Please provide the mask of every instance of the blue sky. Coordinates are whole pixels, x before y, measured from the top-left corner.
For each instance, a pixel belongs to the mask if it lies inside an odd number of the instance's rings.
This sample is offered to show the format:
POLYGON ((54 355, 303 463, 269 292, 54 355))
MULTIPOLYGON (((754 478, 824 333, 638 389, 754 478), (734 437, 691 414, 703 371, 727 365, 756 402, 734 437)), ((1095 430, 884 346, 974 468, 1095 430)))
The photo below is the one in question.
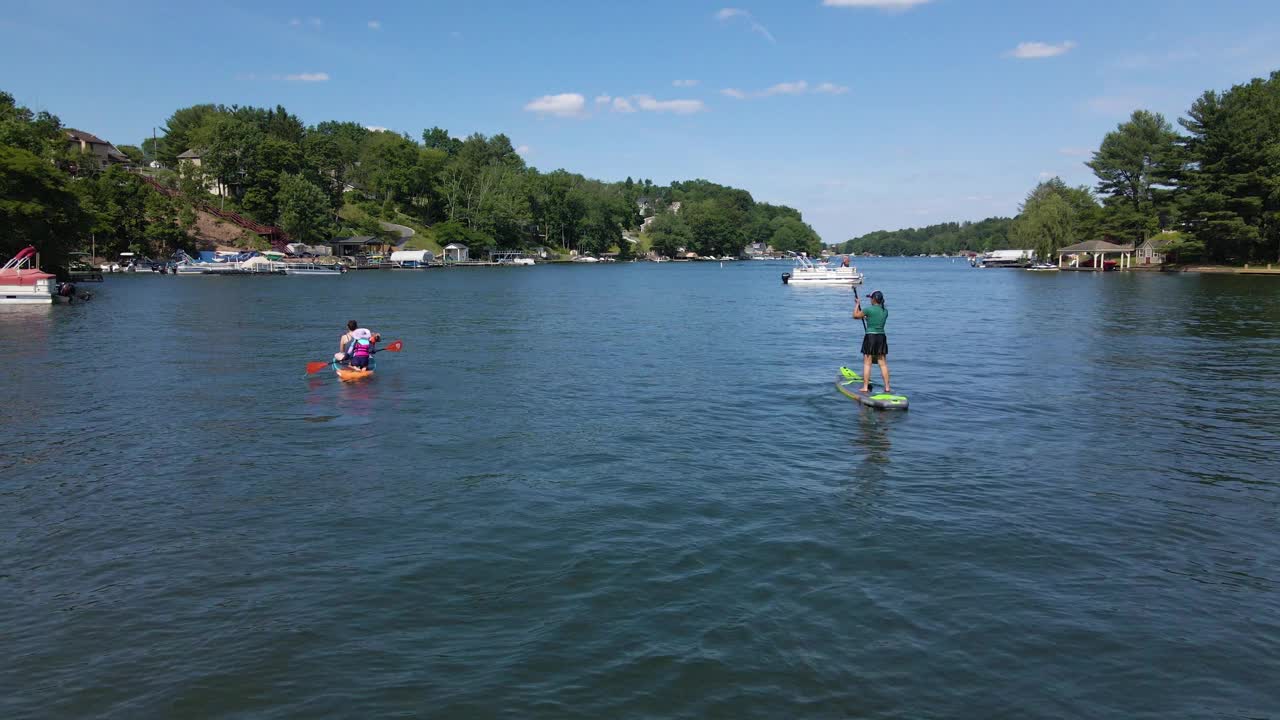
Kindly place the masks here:
POLYGON ((121 144, 136 144, 178 107, 203 102, 285 106, 309 123, 334 118, 419 135, 436 124, 457 134, 506 132, 531 164, 545 170, 561 167, 603 179, 650 178, 659 183, 700 177, 749 189, 757 199, 796 206, 829 243, 869 231, 1012 213, 1039 178, 1057 174, 1073 184, 1093 182, 1082 162, 1106 132, 1139 107, 1178 117, 1204 89, 1223 89, 1280 68, 1280 15, 1273 1, 990 2, 979 0, 763 0, 612 2, 337 2, 117 1, 49 3, 7 0, 0 5, 0 87, 30 107, 52 111, 69 124, 121 144))

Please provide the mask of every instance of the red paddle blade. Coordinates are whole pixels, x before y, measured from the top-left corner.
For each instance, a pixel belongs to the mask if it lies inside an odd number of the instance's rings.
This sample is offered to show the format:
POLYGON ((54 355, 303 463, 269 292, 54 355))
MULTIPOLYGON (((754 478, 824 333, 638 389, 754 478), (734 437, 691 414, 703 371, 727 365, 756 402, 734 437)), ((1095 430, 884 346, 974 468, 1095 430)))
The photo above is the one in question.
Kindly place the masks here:
POLYGON ((321 370, 330 366, 332 362, 312 362, 307 364, 306 369, 306 374, 313 374, 321 370))
POLYGON ((381 349, 385 351, 396 352, 401 352, 403 344, 401 340, 396 340, 381 349))

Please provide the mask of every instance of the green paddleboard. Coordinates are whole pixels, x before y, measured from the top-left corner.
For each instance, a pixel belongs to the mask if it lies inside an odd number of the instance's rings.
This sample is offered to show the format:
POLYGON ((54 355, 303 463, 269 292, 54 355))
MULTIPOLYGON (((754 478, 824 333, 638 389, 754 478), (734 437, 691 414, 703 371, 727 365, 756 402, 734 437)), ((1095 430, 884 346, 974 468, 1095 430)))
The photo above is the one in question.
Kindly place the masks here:
POLYGON ((842 367, 836 379, 835 385, 840 392, 850 398, 866 406, 881 409, 897 409, 904 410, 908 409, 909 403, 908 398, 902 395, 885 393, 878 393, 872 388, 871 392, 861 392, 862 378, 854 371, 846 367, 842 367))

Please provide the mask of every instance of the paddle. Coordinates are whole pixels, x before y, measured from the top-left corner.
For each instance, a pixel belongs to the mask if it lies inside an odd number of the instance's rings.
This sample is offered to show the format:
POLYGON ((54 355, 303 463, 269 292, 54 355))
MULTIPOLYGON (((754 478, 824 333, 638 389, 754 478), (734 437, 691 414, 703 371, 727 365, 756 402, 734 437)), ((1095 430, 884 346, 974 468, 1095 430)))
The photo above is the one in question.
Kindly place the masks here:
MULTIPOLYGON (((335 360, 322 361, 308 363, 306 367, 306 374, 313 374, 334 364, 335 360)), ((396 340, 387 345, 386 347, 373 350, 371 354, 384 351, 397 352, 402 351, 403 344, 401 340, 396 340)))
MULTIPOLYGON (((855 293, 856 307, 860 305, 860 298, 858 294, 858 290, 855 284, 853 287, 854 295, 855 293)), ((861 318, 864 329, 864 334, 866 331, 866 320, 865 316, 861 318)))

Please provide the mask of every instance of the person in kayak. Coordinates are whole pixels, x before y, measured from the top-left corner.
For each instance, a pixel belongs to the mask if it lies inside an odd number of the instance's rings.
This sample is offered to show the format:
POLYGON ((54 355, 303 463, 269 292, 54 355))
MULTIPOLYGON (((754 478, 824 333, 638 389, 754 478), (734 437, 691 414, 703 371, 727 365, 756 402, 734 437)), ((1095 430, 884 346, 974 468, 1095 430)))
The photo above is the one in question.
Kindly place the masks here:
POLYGON ((877 290, 870 294, 871 306, 864 311, 858 298, 852 317, 856 319, 864 319, 866 328, 861 350, 864 357, 863 368, 863 381, 862 392, 870 392, 870 374, 873 361, 879 366, 884 385, 884 393, 890 393, 890 374, 886 359, 888 351, 887 337, 885 333, 885 325, 888 313, 885 307, 883 293, 877 290))
POLYGON ((374 338, 378 335, 367 329, 361 328, 354 319, 347 322, 347 332, 340 339, 340 351, 334 355, 336 361, 345 361, 352 366, 367 369, 369 357, 373 351, 374 338))

